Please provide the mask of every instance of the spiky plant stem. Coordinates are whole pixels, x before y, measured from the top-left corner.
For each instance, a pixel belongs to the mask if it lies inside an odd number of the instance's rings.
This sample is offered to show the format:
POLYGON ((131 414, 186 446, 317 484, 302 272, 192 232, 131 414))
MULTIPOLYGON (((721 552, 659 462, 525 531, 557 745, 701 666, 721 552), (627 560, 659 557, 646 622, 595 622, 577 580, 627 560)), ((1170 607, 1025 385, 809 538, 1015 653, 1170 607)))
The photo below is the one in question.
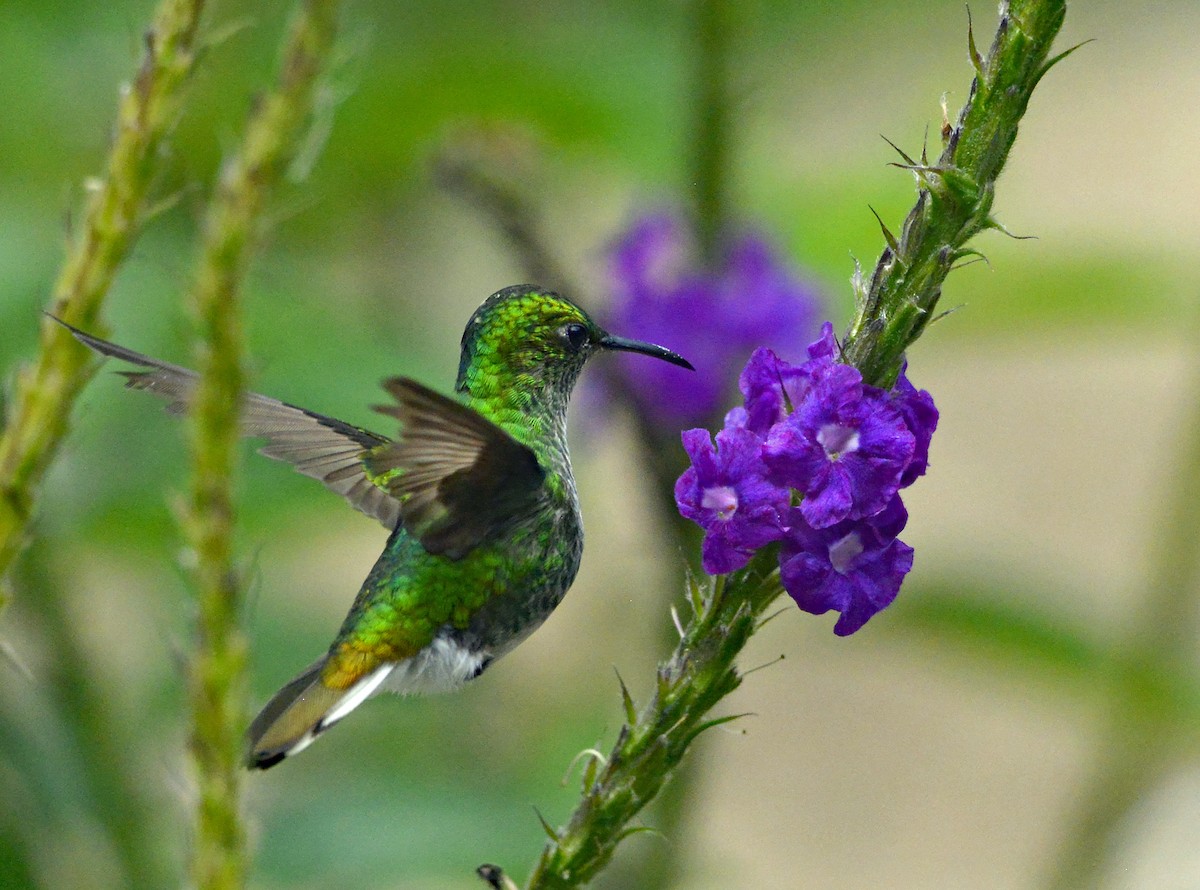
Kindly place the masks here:
POLYGON ((632 819, 655 798, 696 737, 705 730, 733 718, 706 719, 707 712, 742 683, 734 663, 770 604, 782 591, 774 564, 776 550, 768 547, 742 572, 703 581, 690 581, 688 593, 693 615, 672 655, 658 668, 656 688, 650 703, 638 714, 626 688, 621 686, 626 720, 611 751, 604 757, 593 756, 584 767, 582 799, 565 828, 557 830, 545 825, 549 840, 527 885, 528 890, 564 890, 585 885, 608 863, 621 840, 641 829, 629 826, 632 819))
POLYGON ((1034 88, 1047 70, 1068 53, 1050 59, 1049 52, 1065 16, 1065 0, 1007 0, 1001 3, 1000 22, 989 54, 981 58, 971 33, 968 53, 977 73, 956 124, 947 129, 943 151, 935 163, 901 155, 919 182, 918 200, 904 222, 898 239, 880 222, 887 242, 869 282, 857 282, 859 308, 843 342, 845 361, 858 367, 867 383, 888 388, 895 382, 904 353, 934 316, 944 280, 952 267, 976 253, 966 242, 985 228, 1000 228, 991 213, 995 187, 1034 88))
MULTIPOLYGON (((205 0, 162 0, 145 35, 145 53, 133 82, 122 90, 112 144, 101 184, 91 194, 78 235, 71 240, 52 296, 53 314, 77 326, 96 331, 99 310, 120 265, 129 254, 146 218, 149 190, 158 170, 161 144, 179 116, 185 88, 197 56, 197 34, 205 0)), ((0 437, 0 579, 5 575, 24 544, 39 486, 66 431, 71 405, 93 372, 88 353, 62 327, 48 321, 43 325, 38 362, 18 373, 12 405, 0 437)), ((0 585, 0 608, 6 597, 0 585)))
POLYGON ((230 890, 244 886, 247 862, 239 803, 246 655, 246 645, 238 623, 240 589, 232 557, 233 508, 232 481, 235 469, 241 387, 240 324, 236 299, 254 249, 262 207, 297 151, 312 113, 315 84, 332 51, 340 2, 336 0, 308 0, 300 5, 288 31, 275 90, 259 99, 245 129, 239 151, 225 163, 204 227, 203 244, 192 296, 202 345, 199 356, 200 379, 191 413, 191 454, 195 473, 182 525, 195 556, 194 573, 197 603, 197 636, 189 673, 192 720, 190 748, 195 765, 198 793, 191 871, 193 885, 204 890, 230 890))
MULTIPOLYGON (((972 34, 969 45, 978 76, 937 165, 912 163, 921 182, 917 203, 907 219, 899 242, 885 229, 887 243, 869 287, 861 292, 859 311, 845 342, 844 360, 857 365, 869 382, 887 385, 895 379, 905 348, 917 338, 935 307, 945 275, 967 253, 966 240, 993 224, 990 214, 994 185, 1035 85, 1053 63, 1047 55, 1066 13, 1063 0, 1021 0, 1002 5, 1000 26, 987 58, 978 57, 972 34)), ((583 776, 583 798, 563 829, 545 825, 549 840, 528 883, 527 890, 564 890, 585 885, 610 861, 620 840, 637 831, 629 822, 657 795, 692 741, 705 729, 724 721, 707 719, 707 712, 741 683, 735 662, 768 607, 781 591, 777 573, 768 571, 777 553, 768 547, 743 571, 715 579, 707 585, 689 584, 693 613, 672 656, 659 667, 655 696, 639 715, 622 685, 627 720, 608 756, 591 758, 583 776)))

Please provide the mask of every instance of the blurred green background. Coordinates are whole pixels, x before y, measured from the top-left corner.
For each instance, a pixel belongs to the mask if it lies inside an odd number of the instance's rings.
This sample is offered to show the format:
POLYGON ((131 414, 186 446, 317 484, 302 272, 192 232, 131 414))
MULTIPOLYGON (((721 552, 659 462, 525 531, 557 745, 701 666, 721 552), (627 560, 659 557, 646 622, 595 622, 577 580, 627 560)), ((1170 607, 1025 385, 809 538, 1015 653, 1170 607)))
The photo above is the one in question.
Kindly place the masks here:
MULTIPOLYGON (((999 188, 995 213, 1022 241, 992 233, 975 243, 991 260, 951 275, 942 304, 960 310, 932 327, 909 356, 911 379, 934 394, 942 414, 929 474, 907 497, 916 565, 897 604, 849 640, 832 636, 832 621, 787 610, 754 640, 744 666, 786 659, 752 675, 724 710, 758 714, 703 738, 680 837, 636 836, 602 887, 637 887, 637 861, 670 853, 687 864, 680 888, 1034 887, 1045 877, 1096 765, 1113 703, 1070 642, 1115 640, 1142 600, 1196 393, 1197 173, 1200 8, 1169 2, 1136 19, 1116 0, 1071 5, 1062 45, 1097 38, 1041 83, 999 188), (954 630, 955 602, 988 601, 1053 629, 1022 656, 954 630)), ((603 297, 604 248, 637 211, 677 200, 686 191, 691 50, 685 3, 375 2, 352 3, 307 160, 273 206, 265 247, 250 276, 244 303, 254 389, 371 427, 379 379, 401 372, 449 389, 463 322, 485 295, 525 277, 488 221, 432 184, 430 157, 450 135, 478 125, 511 127, 536 147, 523 174, 560 255, 594 298, 603 297)), ((647 695, 681 561, 651 510, 655 494, 623 420, 576 417, 573 446, 589 538, 580 579, 563 605, 529 642, 456 697, 375 701, 295 761, 246 781, 257 887, 457 888, 478 886, 473 867, 492 861, 523 877, 544 839, 533 808, 557 824, 572 808, 577 783, 561 779, 578 750, 611 742, 621 714, 614 665, 639 699, 647 695)), ((152 867, 177 874, 187 842, 188 775, 179 662, 191 619, 171 507, 188 473, 180 430, 151 400, 126 395, 106 368, 76 406, 73 433, 48 481, 15 603, 0 618, 0 639, 24 669, 0 659, 0 887, 120 887, 114 831, 150 812, 152 867), (104 777, 113 762, 133 770, 135 795, 104 777)), ((914 192, 880 133, 912 152, 941 125, 940 94, 957 110, 971 78, 961 2, 754 3, 738 6, 733 65, 737 108, 732 185, 739 216, 761 222, 827 296, 835 326, 849 320, 851 255, 871 266, 882 242, 868 203, 896 230, 914 192)), ((39 319, 82 197, 105 157, 118 87, 136 68, 152 3, 6 0, 0 14, 0 367, 8 372, 34 353, 39 319)), ((108 300, 105 315, 119 343, 187 364, 190 327, 184 306, 198 217, 222 152, 234 145, 252 95, 269 82, 288 3, 214 3, 207 18, 213 35, 156 193, 170 201, 143 236, 108 300)), ((386 537, 384 531, 287 467, 248 456, 241 479, 240 550, 251 581, 247 614, 255 705, 323 650, 386 537)), ((1200 770, 1185 744, 1120 824, 1111 887, 1200 887, 1200 770)), ((991 40, 994 11, 974 10, 980 44, 991 40)))

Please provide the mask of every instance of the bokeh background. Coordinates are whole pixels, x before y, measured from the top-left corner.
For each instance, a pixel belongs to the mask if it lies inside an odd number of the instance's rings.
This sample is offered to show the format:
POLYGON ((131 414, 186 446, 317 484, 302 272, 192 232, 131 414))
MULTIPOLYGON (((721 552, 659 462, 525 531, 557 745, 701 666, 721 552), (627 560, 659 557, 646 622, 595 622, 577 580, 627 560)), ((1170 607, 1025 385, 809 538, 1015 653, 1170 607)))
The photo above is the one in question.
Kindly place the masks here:
MULTIPOLYGON (((1127 717, 1108 657, 1136 622, 1172 534, 1169 502, 1187 465, 1196 383, 1199 201, 1200 8, 1181 1, 1136 15, 1116 0, 1071 5, 1061 47, 1095 38, 1040 84, 997 192, 996 214, 1022 241, 990 233, 975 243, 991 260, 952 274, 942 304, 957 311, 932 327, 909 354, 911 379, 934 394, 942 414, 928 475, 907 496, 916 565, 898 602, 851 639, 790 606, 752 641, 745 667, 785 659, 751 675, 724 710, 756 714, 701 740, 678 833, 631 838, 602 887, 639 887, 639 863, 667 856, 682 864, 678 888, 1039 887, 1046 881, 1093 788, 1137 774, 1138 803, 1117 819, 1106 888, 1200 887, 1200 780, 1191 719, 1164 722, 1172 753, 1141 768, 1110 757, 1127 717)), ((401 372, 449 389, 463 321, 486 295, 525 276, 492 224, 432 182, 430 159, 447 140, 478 126, 517 134, 519 179, 543 216, 551 245, 597 305, 605 299, 604 249, 637 212, 687 199, 692 45, 686 3, 352 3, 310 148, 277 201, 244 301, 254 389, 380 430, 377 381, 401 372)), ((611 742, 621 714, 614 665, 639 699, 647 696, 683 561, 655 508, 659 497, 622 413, 576 412, 573 445, 589 538, 580 581, 531 641, 455 697, 373 701, 297 760, 246 780, 257 888, 452 888, 478 886, 473 867, 492 861, 523 877, 544 840, 534 808, 555 824, 570 812, 578 782, 562 780, 577 751, 611 742)), ((126 395, 106 368, 76 406, 73 434, 49 478, 14 603, 0 618, 0 815, 0 887, 122 887, 122 845, 145 849, 145 874, 173 883, 186 850, 189 789, 180 666, 191 619, 171 504, 187 483, 181 431, 151 400, 126 395)), ((850 318, 852 255, 871 265, 883 242, 868 203, 895 229, 915 195, 880 133, 912 152, 941 125, 940 94, 957 110, 971 78, 961 2, 752 3, 736 11, 732 192, 738 216, 766 228, 805 278, 821 288, 836 326, 850 318)), ((106 153, 118 87, 136 68, 149 1, 4 0, 0 27, 0 369, 28 360, 71 222, 106 153)), ((120 343, 181 363, 190 356, 186 293, 198 216, 222 152, 234 145, 252 95, 269 82, 288 3, 212 4, 209 47, 157 190, 165 202, 109 295, 105 316, 120 343)), ((325 648, 386 533, 314 484, 246 450, 239 516, 255 704, 325 648)), ((994 9, 973 10, 980 44, 991 41, 994 9)))

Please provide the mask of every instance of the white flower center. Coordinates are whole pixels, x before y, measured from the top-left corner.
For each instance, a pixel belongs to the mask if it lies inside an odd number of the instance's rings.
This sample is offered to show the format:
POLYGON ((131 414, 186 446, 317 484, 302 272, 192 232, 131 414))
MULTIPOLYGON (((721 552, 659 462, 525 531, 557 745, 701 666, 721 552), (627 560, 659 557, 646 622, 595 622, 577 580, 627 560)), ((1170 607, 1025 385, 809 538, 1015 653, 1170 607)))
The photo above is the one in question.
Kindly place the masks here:
POLYGON ((828 549, 831 566, 840 574, 845 575, 852 561, 865 550, 858 532, 851 532, 844 537, 830 544, 828 549))
POLYGON ((728 520, 733 516, 738 507, 738 499, 736 489, 731 486, 716 486, 705 489, 701 501, 701 507, 715 511, 719 519, 728 520))
POLYGON ((853 427, 848 427, 837 424, 826 424, 820 428, 817 434, 817 441, 823 448, 830 460, 836 460, 846 453, 851 453, 858 450, 860 439, 859 431, 853 427))

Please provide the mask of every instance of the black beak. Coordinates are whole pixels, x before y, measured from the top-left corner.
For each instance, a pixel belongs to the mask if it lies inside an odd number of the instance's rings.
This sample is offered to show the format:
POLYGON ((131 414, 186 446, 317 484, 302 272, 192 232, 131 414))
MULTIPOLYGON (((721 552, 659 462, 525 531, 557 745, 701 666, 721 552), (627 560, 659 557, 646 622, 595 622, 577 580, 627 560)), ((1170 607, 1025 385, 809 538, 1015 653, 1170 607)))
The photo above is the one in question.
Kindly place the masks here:
POLYGON ((661 359, 675 365, 691 370, 695 370, 691 363, 676 353, 664 347, 646 342, 606 334, 597 342, 604 349, 634 352, 661 359))

